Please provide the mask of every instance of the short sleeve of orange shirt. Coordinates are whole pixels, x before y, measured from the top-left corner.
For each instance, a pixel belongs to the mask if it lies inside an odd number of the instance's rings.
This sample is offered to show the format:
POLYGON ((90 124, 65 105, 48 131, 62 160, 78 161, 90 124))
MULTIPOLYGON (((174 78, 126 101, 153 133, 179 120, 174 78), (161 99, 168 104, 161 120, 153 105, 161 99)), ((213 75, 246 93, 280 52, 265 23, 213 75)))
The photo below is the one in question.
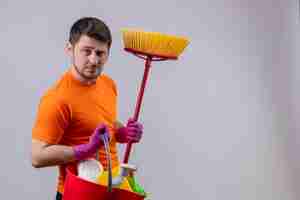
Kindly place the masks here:
POLYGON ((67 128, 70 121, 70 113, 67 105, 63 103, 64 102, 54 95, 49 94, 42 97, 38 107, 38 110, 35 125, 32 131, 32 138, 50 144, 58 144, 63 135, 65 129, 67 128))

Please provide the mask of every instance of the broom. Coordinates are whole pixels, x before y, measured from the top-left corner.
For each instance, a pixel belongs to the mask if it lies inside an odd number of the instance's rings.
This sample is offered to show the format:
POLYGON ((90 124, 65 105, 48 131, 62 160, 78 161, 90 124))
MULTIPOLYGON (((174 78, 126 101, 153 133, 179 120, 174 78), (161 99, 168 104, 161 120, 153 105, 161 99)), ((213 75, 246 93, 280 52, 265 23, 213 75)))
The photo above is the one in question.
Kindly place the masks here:
MULTIPOLYGON (((144 60, 145 60, 145 68, 142 81, 139 92, 136 104, 133 120, 137 122, 139 115, 140 111, 145 88, 151 64, 152 61, 176 60, 182 52, 189 43, 188 39, 184 37, 180 37, 172 35, 163 34, 158 32, 146 32, 141 30, 133 29, 122 29, 123 38, 124 46, 125 46, 124 50, 144 60)), ((128 163, 130 152, 131 152, 132 144, 130 141, 126 146, 126 149, 124 158, 123 163, 128 163)))

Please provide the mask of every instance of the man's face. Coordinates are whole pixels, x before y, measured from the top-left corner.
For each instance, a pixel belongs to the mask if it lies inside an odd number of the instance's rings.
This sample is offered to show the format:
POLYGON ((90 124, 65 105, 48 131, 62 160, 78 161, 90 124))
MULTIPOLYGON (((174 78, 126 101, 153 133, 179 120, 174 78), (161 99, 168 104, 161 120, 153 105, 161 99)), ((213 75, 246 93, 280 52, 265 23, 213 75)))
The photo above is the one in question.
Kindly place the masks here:
POLYGON ((107 61, 109 54, 108 44, 97 40, 85 35, 81 36, 78 42, 73 45, 69 44, 68 51, 69 49, 69 54, 71 57, 73 66, 75 69, 77 73, 82 79, 87 81, 96 79, 101 73, 103 71, 103 67, 104 65, 107 61))

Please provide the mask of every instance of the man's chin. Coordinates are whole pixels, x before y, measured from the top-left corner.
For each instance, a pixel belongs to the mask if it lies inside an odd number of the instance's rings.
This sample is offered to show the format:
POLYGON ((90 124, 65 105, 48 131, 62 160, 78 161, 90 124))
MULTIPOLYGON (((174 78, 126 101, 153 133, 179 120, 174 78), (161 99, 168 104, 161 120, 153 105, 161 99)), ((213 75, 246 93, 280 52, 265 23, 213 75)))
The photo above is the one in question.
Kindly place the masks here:
POLYGON ((98 74, 93 73, 95 74, 86 73, 84 74, 86 79, 90 79, 91 80, 96 79, 102 74, 100 73, 96 73, 98 74))

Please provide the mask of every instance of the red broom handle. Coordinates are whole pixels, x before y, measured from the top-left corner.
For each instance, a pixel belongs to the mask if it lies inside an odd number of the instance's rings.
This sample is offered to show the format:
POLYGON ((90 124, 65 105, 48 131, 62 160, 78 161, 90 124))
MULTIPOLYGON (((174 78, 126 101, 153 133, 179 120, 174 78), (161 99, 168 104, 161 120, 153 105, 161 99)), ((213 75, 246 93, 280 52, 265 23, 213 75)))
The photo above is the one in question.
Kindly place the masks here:
MULTIPOLYGON (((144 92, 146 85, 146 84, 148 77, 149 72, 151 65, 152 57, 148 56, 147 56, 145 64, 145 68, 141 85, 138 96, 136 104, 135 111, 134 115, 133 120, 136 121, 138 120, 141 107, 143 98, 144 92)), ((129 142, 128 144, 127 142, 125 154, 124 158, 123 163, 128 163, 129 157, 131 150, 132 146, 132 142, 129 142)))

